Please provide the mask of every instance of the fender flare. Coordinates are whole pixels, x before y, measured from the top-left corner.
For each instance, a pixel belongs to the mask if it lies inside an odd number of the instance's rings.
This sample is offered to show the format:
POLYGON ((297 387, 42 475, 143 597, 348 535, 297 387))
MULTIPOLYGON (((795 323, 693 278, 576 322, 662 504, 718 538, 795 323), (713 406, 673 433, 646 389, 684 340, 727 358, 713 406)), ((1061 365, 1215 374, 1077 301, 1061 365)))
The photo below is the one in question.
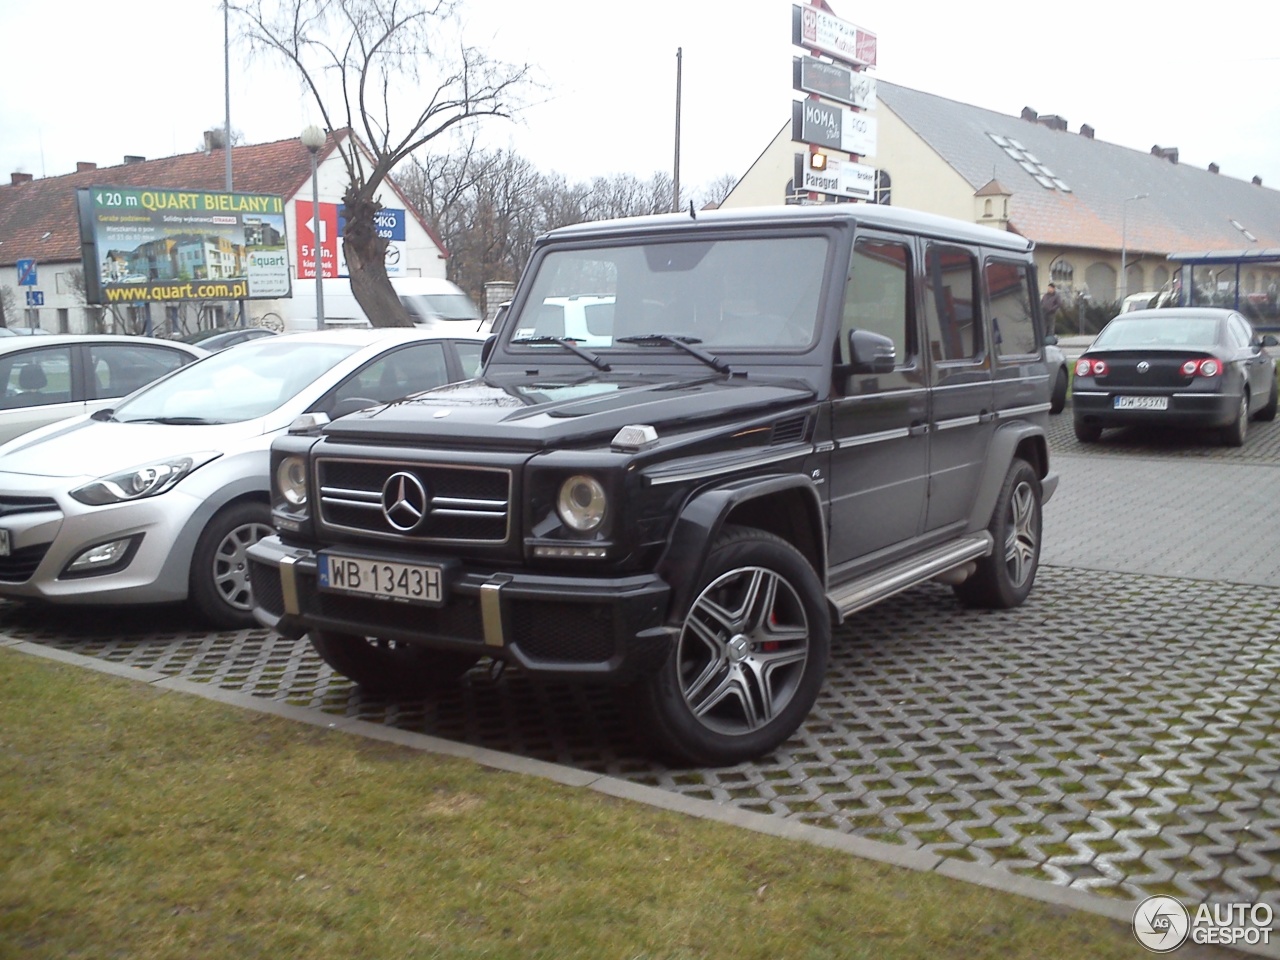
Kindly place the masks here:
POLYGON ((1011 463, 1021 445, 1028 440, 1038 444, 1039 449, 1037 457, 1029 462, 1043 481, 1046 475, 1048 460, 1047 443, 1043 429, 1026 421, 1018 421, 998 426, 988 450, 988 455, 969 522, 969 532, 986 529, 991 521, 998 497, 1011 463))
POLYGON ((656 572, 670 587, 669 616, 680 616, 687 608, 705 569, 711 549, 726 523, 726 519, 735 508, 754 499, 797 490, 804 498, 804 507, 818 551, 816 574, 825 586, 827 574, 827 553, 825 523, 821 500, 810 478, 802 474, 786 474, 742 479, 694 493, 682 508, 673 525, 666 548, 656 566, 656 572))

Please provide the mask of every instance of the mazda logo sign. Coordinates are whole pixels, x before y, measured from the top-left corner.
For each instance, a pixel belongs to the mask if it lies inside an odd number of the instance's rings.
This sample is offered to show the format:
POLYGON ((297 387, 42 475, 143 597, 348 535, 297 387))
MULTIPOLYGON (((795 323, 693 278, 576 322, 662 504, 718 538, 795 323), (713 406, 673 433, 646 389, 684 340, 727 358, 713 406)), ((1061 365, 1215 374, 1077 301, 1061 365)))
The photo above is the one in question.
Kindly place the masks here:
POLYGON ((401 471, 389 477, 382 487, 381 496, 382 511, 389 525, 400 532, 410 532, 420 525, 427 513, 429 498, 425 485, 412 473, 401 471))

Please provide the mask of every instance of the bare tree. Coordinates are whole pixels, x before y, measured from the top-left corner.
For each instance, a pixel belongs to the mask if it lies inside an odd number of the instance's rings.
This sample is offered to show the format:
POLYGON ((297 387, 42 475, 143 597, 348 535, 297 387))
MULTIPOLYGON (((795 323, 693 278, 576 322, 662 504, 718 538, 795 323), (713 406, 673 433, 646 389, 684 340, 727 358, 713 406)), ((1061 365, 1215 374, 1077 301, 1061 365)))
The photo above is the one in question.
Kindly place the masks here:
POLYGON ((297 69, 329 132, 351 131, 352 137, 335 136, 333 142, 346 167, 347 185, 343 196, 344 250, 354 296, 376 326, 408 326, 412 323, 387 278, 384 259, 388 241, 378 235, 373 218, 380 209, 379 190, 392 169, 418 149, 446 131, 481 117, 510 117, 520 106, 519 95, 529 81, 530 66, 495 62, 454 35, 456 0, 250 0, 235 10, 247 20, 246 34, 253 47, 282 57, 297 69), (404 91, 435 86, 425 98, 413 100, 404 91))
POLYGON ((16 299, 12 289, 7 286, 0 286, 0 327, 8 327, 8 322, 7 318, 11 315, 16 316, 16 299))
POLYGON ((698 193, 698 198, 695 202, 698 207, 714 206, 718 208, 724 201, 736 186, 739 181, 739 177, 730 173, 725 173, 702 188, 698 193))

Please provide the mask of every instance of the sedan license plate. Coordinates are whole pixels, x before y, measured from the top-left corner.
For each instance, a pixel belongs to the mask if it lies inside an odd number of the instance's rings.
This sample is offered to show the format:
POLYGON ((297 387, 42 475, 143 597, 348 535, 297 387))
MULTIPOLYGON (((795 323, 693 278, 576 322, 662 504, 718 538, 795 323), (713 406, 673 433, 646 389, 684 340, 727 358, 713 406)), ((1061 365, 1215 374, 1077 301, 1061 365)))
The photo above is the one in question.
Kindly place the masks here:
POLYGON ((443 569, 436 565, 409 564, 321 553, 318 557, 318 586, 323 590, 358 594, 437 605, 443 603, 444 595, 443 583, 444 577, 443 569))
POLYGON ((1114 409, 1121 410, 1168 410, 1168 396, 1116 396, 1114 400, 1114 409))
POLYGON ((10 531, 4 528, 0 528, 0 556, 9 556, 11 553, 11 542, 10 531))

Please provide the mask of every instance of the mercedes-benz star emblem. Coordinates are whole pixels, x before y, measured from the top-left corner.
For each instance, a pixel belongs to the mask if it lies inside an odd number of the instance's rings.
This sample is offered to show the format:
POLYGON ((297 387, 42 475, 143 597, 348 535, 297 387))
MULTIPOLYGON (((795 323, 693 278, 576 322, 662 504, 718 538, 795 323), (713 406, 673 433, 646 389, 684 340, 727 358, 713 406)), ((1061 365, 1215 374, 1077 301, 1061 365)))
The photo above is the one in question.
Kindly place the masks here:
POLYGON ((390 476, 382 487, 381 498, 382 510, 389 524, 394 528, 402 532, 412 531, 421 523, 427 512, 429 498, 424 484, 412 473, 401 471, 390 476))
POLYGON ((1149 371, 1150 367, 1150 363, 1144 360, 1139 362, 1136 368, 1138 373, 1145 373, 1149 371))

